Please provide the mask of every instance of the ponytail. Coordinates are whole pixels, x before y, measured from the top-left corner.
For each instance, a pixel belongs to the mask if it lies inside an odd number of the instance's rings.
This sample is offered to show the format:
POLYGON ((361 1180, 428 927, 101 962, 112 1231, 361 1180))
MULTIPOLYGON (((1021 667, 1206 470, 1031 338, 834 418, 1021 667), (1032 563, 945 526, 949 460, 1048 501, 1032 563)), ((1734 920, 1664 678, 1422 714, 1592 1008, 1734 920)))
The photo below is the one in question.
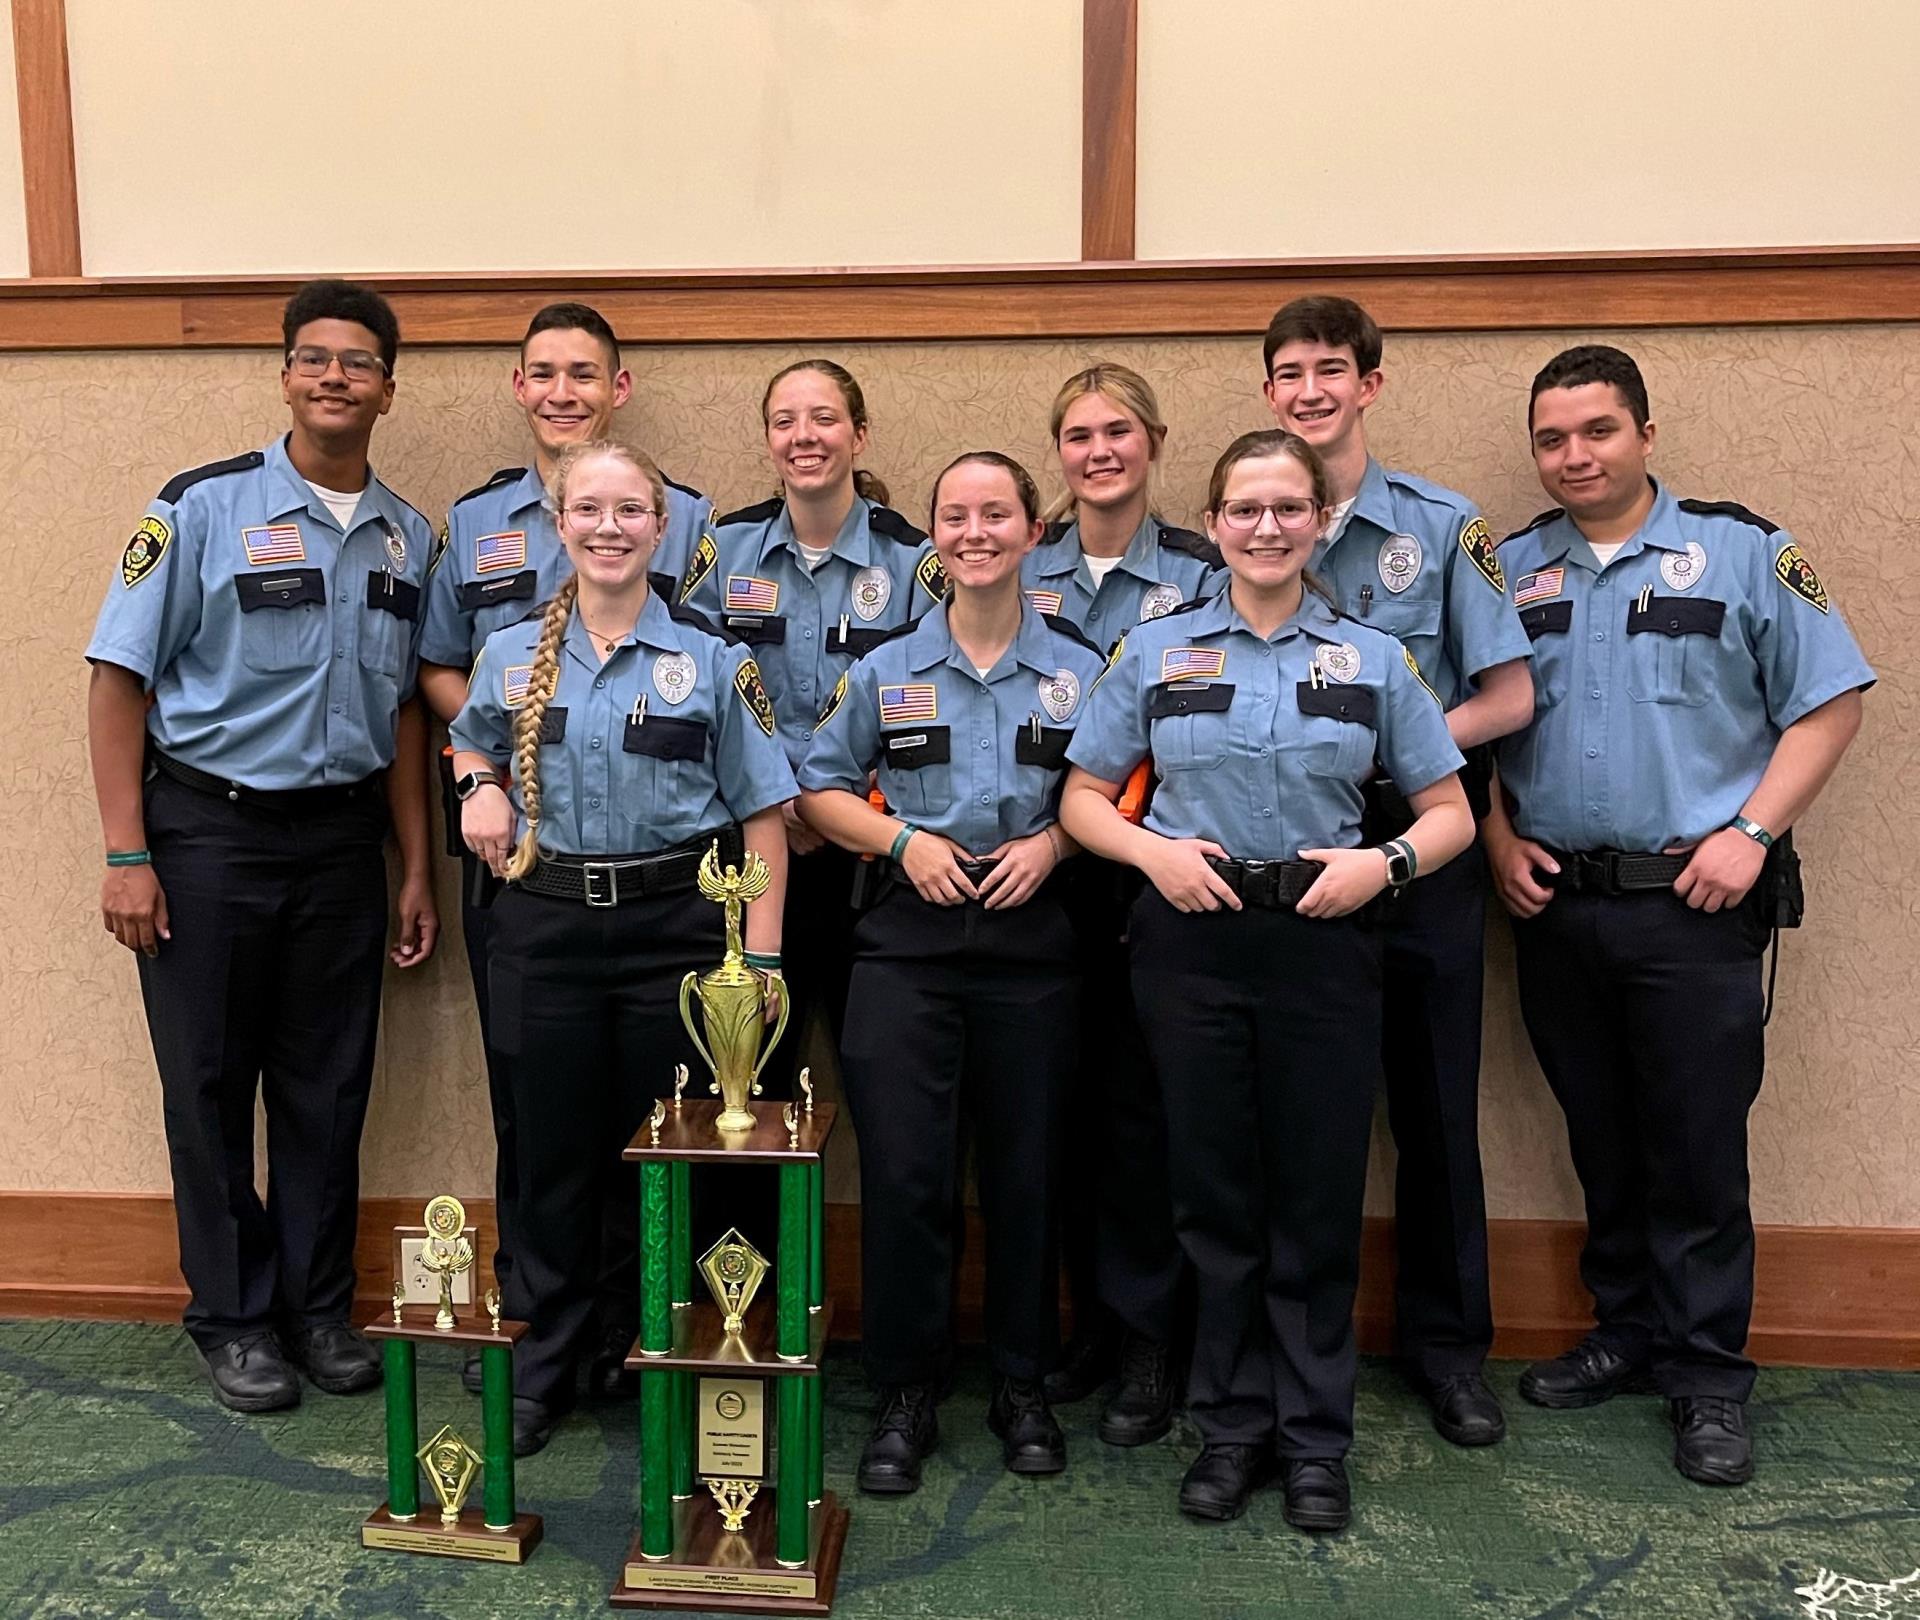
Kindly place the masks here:
POLYGON ((854 491, 858 497, 885 506, 891 506, 890 492, 887 485, 878 475, 867 469, 855 468, 853 474, 854 491))
POLYGON ((567 579, 545 610, 526 699, 514 720, 515 774, 520 790, 526 827, 504 871, 508 881, 520 880, 530 873, 538 861, 538 830, 542 813, 539 777, 540 736, 545 715, 558 687, 560 649, 579 589, 577 575, 567 579))

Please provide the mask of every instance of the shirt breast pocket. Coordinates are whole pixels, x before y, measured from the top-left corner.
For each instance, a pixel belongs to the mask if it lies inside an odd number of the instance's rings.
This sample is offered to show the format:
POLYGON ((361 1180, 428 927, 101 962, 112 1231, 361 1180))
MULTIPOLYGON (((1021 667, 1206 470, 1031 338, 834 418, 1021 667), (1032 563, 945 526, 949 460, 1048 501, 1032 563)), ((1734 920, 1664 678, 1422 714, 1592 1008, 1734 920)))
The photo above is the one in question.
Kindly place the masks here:
POLYGON ((1712 668, 1727 604, 1706 598, 1646 596, 1635 600, 1627 618, 1629 695, 1636 701, 1692 707, 1704 705, 1710 696, 1712 668))
POLYGON ((1176 681, 1157 684, 1149 692, 1150 751, 1156 766, 1164 771, 1215 768, 1225 760, 1230 738, 1229 712, 1236 690, 1232 683, 1176 681))
POLYGON ((234 575, 236 596, 241 613, 241 653, 246 666, 261 673, 280 673, 311 669, 325 658, 327 627, 325 579, 318 567, 234 575))
POLYGON ((1574 605, 1569 599, 1532 605, 1520 610, 1519 619, 1532 644, 1532 662, 1537 708, 1544 709, 1557 704, 1566 695, 1570 662, 1570 633, 1574 605))
POLYGON ((1297 702, 1301 731, 1301 761, 1309 773, 1357 784, 1366 779, 1371 770, 1377 742, 1377 695, 1372 688, 1334 684, 1321 687, 1302 681, 1297 686, 1297 702))
POLYGON ((1406 644, 1436 640, 1441 635, 1442 605, 1438 591, 1439 571, 1432 572, 1436 588, 1429 595, 1424 578, 1402 595, 1387 593, 1377 601, 1377 611, 1365 620, 1372 626, 1384 629, 1406 644))
POLYGON ((883 792, 895 811, 917 815, 938 815, 950 809, 953 799, 950 728, 942 725, 881 731, 882 752, 879 767, 883 792))
POLYGON ((704 767, 708 752, 708 726, 704 720, 652 715, 626 719, 614 786, 616 815, 622 822, 650 829, 649 845, 677 841, 680 825, 704 808, 707 795, 694 792, 693 775, 704 767))
POLYGON ((366 589, 366 609, 360 629, 359 655, 362 666, 385 677, 398 679, 414 625, 419 620, 420 588, 387 572, 369 572, 366 589))
POLYGON ((473 644, 477 648, 495 631, 520 620, 529 612, 537 593, 537 571, 529 569, 514 574, 464 583, 459 587, 459 604, 473 619, 473 644))

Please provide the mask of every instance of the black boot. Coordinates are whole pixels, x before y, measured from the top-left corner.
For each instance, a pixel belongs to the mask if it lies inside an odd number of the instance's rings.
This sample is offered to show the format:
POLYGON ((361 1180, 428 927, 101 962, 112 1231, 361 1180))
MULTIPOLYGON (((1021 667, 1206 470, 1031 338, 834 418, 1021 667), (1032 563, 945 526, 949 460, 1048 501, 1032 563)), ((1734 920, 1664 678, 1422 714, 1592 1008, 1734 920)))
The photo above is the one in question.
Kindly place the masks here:
POLYGON ((1747 1426, 1745 1403, 1730 1397, 1678 1397, 1670 1401, 1670 1417, 1676 1432, 1674 1463, 1681 1474, 1697 1483, 1735 1487, 1751 1479, 1754 1469, 1751 1441, 1747 1426))
POLYGON ((1343 1460, 1338 1458, 1286 1459, 1282 1465, 1285 1494, 1284 1516, 1287 1522, 1302 1530, 1313 1532, 1331 1532, 1346 1529, 1351 1517, 1350 1488, 1343 1460))
POLYGON ((1506 1422, 1500 1402, 1483 1377, 1477 1372, 1416 1380, 1428 1402, 1436 1430, 1453 1445, 1464 1447, 1488 1446, 1499 1442, 1506 1434, 1506 1422))
POLYGON ((923 1462, 939 1442, 933 1390, 925 1385, 900 1385, 883 1391, 874 1422, 858 1464, 857 1483, 862 1491, 872 1494, 907 1494, 919 1489, 923 1462))
POLYGON ((1090 1396, 1114 1378, 1119 1368, 1120 1334, 1111 1322, 1104 1318, 1086 1331, 1076 1332, 1066 1348, 1060 1365, 1046 1375, 1043 1385, 1048 1402, 1058 1405, 1072 1404, 1090 1396))
POLYGON ((310 1382, 327 1393, 350 1394, 370 1389, 382 1383, 382 1360, 379 1352, 360 1334, 341 1322, 312 1328, 290 1335, 287 1345, 289 1358, 304 1370, 310 1382))
POLYGON ((1179 1492, 1179 1508, 1190 1517, 1219 1523, 1239 1518, 1246 1511, 1252 1492, 1272 1478, 1275 1464, 1270 1449, 1262 1444, 1206 1444, 1184 1475, 1179 1492))
POLYGON ((1123 1342, 1120 1358, 1120 1385, 1101 1416, 1098 1433, 1103 1442, 1120 1447, 1142 1446, 1164 1436, 1171 1428, 1175 1396, 1170 1354, 1166 1346, 1130 1331, 1123 1342))
POLYGON ((1574 1409, 1600 1404, 1642 1382, 1646 1369, 1644 1360, 1632 1360, 1590 1334, 1572 1349, 1555 1358, 1534 1363, 1522 1374, 1519 1385, 1521 1395, 1533 1404, 1554 1409, 1574 1409))
POLYGON ((1039 1380, 1004 1377, 998 1381, 988 1414, 988 1426, 1003 1441, 1003 1459, 1007 1469, 1017 1474, 1042 1475, 1059 1473, 1066 1468, 1066 1447, 1064 1437, 1039 1380))
POLYGON ((565 1414, 532 1397, 516 1395, 513 1400, 513 1452, 516 1457, 531 1456, 544 1449, 550 1440, 554 1429, 565 1414))
POLYGON ((296 1407, 302 1397, 298 1378, 285 1359, 272 1333, 263 1331, 245 1335, 213 1350, 202 1352, 218 1400, 230 1409, 248 1414, 296 1407))
POLYGON ((468 1392, 477 1395, 483 1394, 484 1389, 483 1366, 481 1354, 477 1349, 469 1353, 463 1363, 461 1373, 461 1383, 468 1392))

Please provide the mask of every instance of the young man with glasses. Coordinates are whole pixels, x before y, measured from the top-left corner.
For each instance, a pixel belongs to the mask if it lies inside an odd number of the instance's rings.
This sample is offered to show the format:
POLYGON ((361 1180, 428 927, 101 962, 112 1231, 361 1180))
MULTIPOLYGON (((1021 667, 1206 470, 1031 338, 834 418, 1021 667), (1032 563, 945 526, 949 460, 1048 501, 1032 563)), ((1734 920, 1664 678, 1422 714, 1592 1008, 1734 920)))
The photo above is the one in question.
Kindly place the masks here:
POLYGON ((373 476, 366 453, 375 424, 392 406, 398 325, 384 298, 352 283, 318 280, 299 289, 284 309, 282 388, 291 430, 262 449, 185 472, 166 483, 127 542, 90 643, 89 744, 107 855, 101 903, 105 928, 135 954, 161 1085, 183 1270, 191 1297, 183 1318, 224 1405, 252 1413, 296 1405, 301 1390, 288 1359, 326 1392, 357 1392, 381 1381, 378 1355, 347 1323, 353 1297, 359 1143, 372 1077, 386 931, 385 836, 390 822, 403 859, 394 963, 413 968, 431 956, 438 926, 430 891, 423 718, 412 696, 421 601, 432 552, 431 526, 373 476), (269 1195, 263 1206, 252 1185, 255 1089, 265 1096, 269 1195))
MULTIPOLYGON (((1485 816, 1488 743, 1525 725, 1533 709, 1529 643, 1511 604, 1487 525, 1470 500, 1428 480, 1385 468, 1369 453, 1365 417, 1382 389, 1380 329, 1360 306, 1342 297, 1296 299, 1276 313, 1263 342, 1264 392, 1277 422, 1315 446, 1327 471, 1333 511, 1313 566, 1348 616, 1397 636, 1446 710, 1449 733, 1468 761, 1461 775, 1476 815, 1485 816)), ((1409 1375, 1429 1400, 1437 1430, 1458 1446, 1492 1445, 1505 1435, 1504 1413, 1480 1372, 1492 1341, 1484 1191, 1477 1133, 1487 866, 1477 843, 1438 874, 1399 895, 1385 914, 1383 1057, 1390 1123, 1396 1146, 1397 1348, 1409 1375)), ((1369 841, 1378 843, 1404 832, 1411 819, 1404 795, 1384 776, 1369 785, 1369 841)))

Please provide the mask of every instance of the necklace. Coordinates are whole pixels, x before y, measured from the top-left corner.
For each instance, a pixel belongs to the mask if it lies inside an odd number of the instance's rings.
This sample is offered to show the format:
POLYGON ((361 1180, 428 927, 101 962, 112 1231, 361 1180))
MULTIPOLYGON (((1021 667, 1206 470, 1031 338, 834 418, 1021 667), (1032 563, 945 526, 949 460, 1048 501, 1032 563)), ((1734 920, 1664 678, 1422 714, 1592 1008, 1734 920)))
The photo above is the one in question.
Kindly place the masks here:
POLYGON ((605 655, 610 656, 617 646, 632 633, 632 626, 611 635, 596 629, 581 612, 581 622, 594 640, 600 644, 605 655))

